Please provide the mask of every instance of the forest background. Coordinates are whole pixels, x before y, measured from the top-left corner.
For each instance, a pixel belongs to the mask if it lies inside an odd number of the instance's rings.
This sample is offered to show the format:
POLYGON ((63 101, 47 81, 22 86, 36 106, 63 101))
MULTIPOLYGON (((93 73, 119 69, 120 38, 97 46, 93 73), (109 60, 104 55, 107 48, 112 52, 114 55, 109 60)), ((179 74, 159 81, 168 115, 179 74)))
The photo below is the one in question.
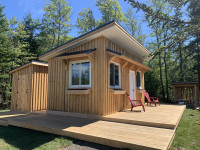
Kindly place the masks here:
MULTIPOLYGON (((154 71, 145 73, 145 89, 153 96, 158 96, 160 100, 166 103, 173 103, 173 90, 171 84, 173 82, 196 82, 200 83, 200 5, 199 0, 144 0, 140 1, 132 0, 107 0, 85 1, 90 7, 83 8, 76 14, 77 10, 73 10, 73 6, 77 6, 81 7, 84 1, 77 2, 72 4, 69 0, 52 0, 40 1, 41 9, 37 11, 33 10, 24 10, 24 16, 17 18, 16 16, 8 17, 11 11, 13 12, 16 10, 7 10, 6 8, 10 6, 14 2, 10 0, 0 2, 0 108, 10 107, 12 78, 8 72, 17 67, 25 64, 32 60, 38 60, 38 56, 45 52, 54 48, 78 36, 94 29, 104 24, 114 20, 123 26, 130 34, 150 51, 153 59, 144 63, 154 71)), ((27 1, 21 0, 18 2, 22 5, 27 6, 27 1)))

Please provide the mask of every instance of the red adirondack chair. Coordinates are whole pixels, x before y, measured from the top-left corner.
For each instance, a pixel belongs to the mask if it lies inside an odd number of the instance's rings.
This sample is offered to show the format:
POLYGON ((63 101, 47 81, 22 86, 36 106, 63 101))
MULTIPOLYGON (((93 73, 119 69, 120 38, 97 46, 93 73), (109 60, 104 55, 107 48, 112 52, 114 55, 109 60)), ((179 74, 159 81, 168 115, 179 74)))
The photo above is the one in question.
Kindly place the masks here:
POLYGON ((133 107, 142 106, 145 113, 145 110, 144 105, 143 105, 141 100, 131 100, 131 99, 128 93, 125 94, 127 95, 131 105, 131 112, 133 109, 133 107), (141 102, 139 104, 135 104, 132 102, 137 102, 137 101, 141 102))
POLYGON ((158 98, 159 97, 149 97, 149 94, 146 92, 144 92, 144 94, 147 100, 147 107, 149 102, 151 106, 151 103, 154 103, 156 107, 156 103, 158 103, 160 105, 158 98))

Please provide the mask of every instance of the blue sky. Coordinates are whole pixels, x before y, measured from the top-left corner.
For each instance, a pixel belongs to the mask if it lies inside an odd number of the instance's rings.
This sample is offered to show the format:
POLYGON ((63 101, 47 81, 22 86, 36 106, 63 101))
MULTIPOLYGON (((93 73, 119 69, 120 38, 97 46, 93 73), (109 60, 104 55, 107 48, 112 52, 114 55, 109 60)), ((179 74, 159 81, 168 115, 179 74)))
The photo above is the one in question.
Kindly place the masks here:
MULTIPOLYGON (((21 20, 25 15, 26 14, 30 11, 34 19, 35 18, 42 18, 44 11, 43 13, 42 9, 44 6, 45 2, 42 0, 0 0, 0 2, 4 7, 5 5, 4 13, 4 15, 5 13, 7 18, 11 18, 15 16, 17 18, 21 20)), ((74 25, 76 23, 76 19, 78 14, 81 10, 81 9, 90 7, 93 11, 96 19, 100 19, 101 17, 101 15, 98 9, 95 5, 95 0, 68 0, 70 6, 72 6, 71 23, 74 25)), ((126 9, 132 6, 129 4, 123 0, 118 0, 122 9, 123 12, 126 12, 126 9)), ((148 28, 146 23, 143 23, 142 26, 143 33, 144 33, 147 35, 151 34, 150 33, 150 29, 148 28)), ((139 12, 135 14, 136 19, 140 21, 144 19, 142 12, 139 12)), ((78 32, 76 28, 74 28, 70 31, 70 35, 74 36, 74 37, 78 36, 77 32, 78 32)), ((141 2, 145 2, 145 0, 140 0, 141 2)), ((50 0, 46 0, 48 1, 50 0)))

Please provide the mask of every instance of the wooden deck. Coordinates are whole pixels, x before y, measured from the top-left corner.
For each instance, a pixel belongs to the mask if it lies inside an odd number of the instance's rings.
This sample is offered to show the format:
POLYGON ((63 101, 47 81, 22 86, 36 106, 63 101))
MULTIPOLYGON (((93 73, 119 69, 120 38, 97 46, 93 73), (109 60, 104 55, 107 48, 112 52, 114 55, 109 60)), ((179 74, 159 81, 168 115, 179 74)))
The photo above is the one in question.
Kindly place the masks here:
POLYGON ((185 110, 185 105, 166 105, 162 104, 162 105, 155 107, 153 104, 151 107, 147 106, 145 107, 146 111, 147 112, 143 112, 142 107, 137 107, 132 110, 136 110, 135 111, 141 110, 141 112, 132 112, 129 110, 127 110, 123 112, 118 112, 113 114, 107 115, 103 117, 103 120, 114 121, 123 123, 127 123, 141 125, 147 126, 164 128, 175 129, 177 126, 184 110, 185 110))
MULTIPOLYGON (((175 134, 175 129, 171 129, 161 128, 146 126, 123 123, 120 121, 118 122, 114 121, 106 121, 94 119, 65 116, 48 115, 44 113, 31 113, 7 112, 2 112, 0 115, 0 125, 11 125, 31 129, 51 133, 70 137, 87 141, 120 148, 139 149, 143 150, 148 149, 168 149, 172 141, 175 134)), ((146 108, 147 110, 143 116, 148 120, 149 116, 147 114, 151 112, 151 114, 156 114, 155 118, 163 118, 160 116, 167 110, 169 111, 182 108, 182 111, 178 111, 176 116, 174 112, 174 115, 179 123, 180 118, 185 107, 167 105, 164 107, 168 107, 165 111, 161 104, 161 107, 154 107, 155 112, 149 110, 154 108, 146 108), (161 113, 157 114, 158 109, 161 113)), ((139 113, 131 112, 127 111, 126 113, 131 117, 137 115, 141 115, 144 113, 139 113)), ((121 119, 126 120, 122 117, 125 112, 122 112, 122 114, 116 112, 115 117, 113 114, 113 118, 119 117, 121 119)), ((111 118, 111 115, 108 115, 106 119, 111 118)), ((170 123, 177 122, 175 120, 170 123)), ((157 121, 155 119, 151 121, 157 121)))

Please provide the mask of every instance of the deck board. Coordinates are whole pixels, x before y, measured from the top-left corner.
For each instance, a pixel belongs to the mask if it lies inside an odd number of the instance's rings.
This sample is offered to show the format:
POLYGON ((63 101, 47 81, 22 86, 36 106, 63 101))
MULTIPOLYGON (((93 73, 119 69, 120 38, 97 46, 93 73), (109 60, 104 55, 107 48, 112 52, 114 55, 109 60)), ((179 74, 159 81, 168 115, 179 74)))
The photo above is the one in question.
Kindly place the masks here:
POLYGON ((4 112, 0 113, 0 125, 11 125, 31 129, 60 135, 67 136, 78 139, 96 143, 115 147, 120 148, 139 149, 143 150, 148 149, 168 149, 172 141, 175 134, 175 128, 169 129, 162 127, 155 127, 140 125, 136 125, 129 123, 125 123, 120 120, 133 120, 133 118, 142 122, 149 122, 157 124, 166 124, 166 123, 177 126, 184 110, 185 108, 184 106, 163 105, 156 107, 152 107, 146 108, 146 112, 137 113, 128 111, 124 112, 114 113, 116 114, 105 116, 110 119, 112 117, 121 121, 108 121, 95 119, 74 117, 70 116, 59 116, 42 113, 32 113, 10 112, 4 112))
POLYGON ((132 112, 129 110, 127 110, 123 112, 118 112, 113 114, 107 115, 103 117, 103 120, 111 121, 115 121, 125 123, 130 123, 140 125, 144 125, 148 126, 164 128, 175 129, 177 126, 184 110, 186 109, 185 105, 162 105, 156 107, 152 105, 151 107, 147 106, 145 107, 146 111, 144 112, 142 111, 142 107, 137 107, 133 109, 136 110, 141 110, 141 112, 132 112))
POLYGON ((167 149, 168 146, 174 134, 174 130, 169 129, 165 129, 150 127, 128 124, 113 122, 96 120, 92 119, 88 119, 73 117, 69 117, 49 115, 43 115, 28 115, 21 118, 12 119, 8 119, 8 124, 21 127, 47 132, 61 135, 68 136, 79 139, 97 143, 111 146, 120 148, 141 149, 167 149), (152 139, 153 136, 153 141, 152 139))

